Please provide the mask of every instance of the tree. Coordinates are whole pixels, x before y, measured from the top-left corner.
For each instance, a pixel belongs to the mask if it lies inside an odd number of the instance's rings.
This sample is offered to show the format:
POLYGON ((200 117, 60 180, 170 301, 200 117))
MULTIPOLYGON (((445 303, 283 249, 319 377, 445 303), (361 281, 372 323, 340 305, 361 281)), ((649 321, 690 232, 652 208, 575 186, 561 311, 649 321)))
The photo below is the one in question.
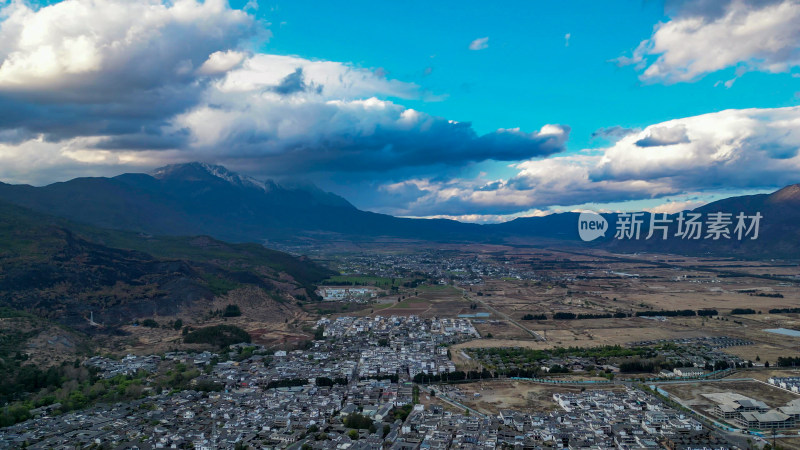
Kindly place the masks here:
POLYGON ((183 323, 182 319, 178 319, 174 322, 173 327, 175 330, 179 330, 183 327, 183 323))
POLYGON ((152 319, 145 319, 142 323, 143 326, 153 328, 158 328, 159 326, 158 322, 152 319))
POLYGON ((223 313, 223 317, 237 317, 242 315, 241 311, 238 305, 230 304, 228 304, 225 309, 223 313))
POLYGON ((333 386, 335 382, 331 379, 327 377, 317 377, 315 381, 316 385, 319 386, 333 386))
POLYGON ((390 433, 391 429, 390 425, 388 424, 384 424, 382 430, 382 437, 384 437, 384 438, 390 433))
POLYGON ((359 433, 357 430, 353 429, 348 432, 348 437, 352 440, 358 440, 359 438, 359 433))
POLYGON ((348 427, 356 430, 361 429, 369 429, 374 426, 373 420, 359 413, 354 412, 345 417, 344 424, 348 427))

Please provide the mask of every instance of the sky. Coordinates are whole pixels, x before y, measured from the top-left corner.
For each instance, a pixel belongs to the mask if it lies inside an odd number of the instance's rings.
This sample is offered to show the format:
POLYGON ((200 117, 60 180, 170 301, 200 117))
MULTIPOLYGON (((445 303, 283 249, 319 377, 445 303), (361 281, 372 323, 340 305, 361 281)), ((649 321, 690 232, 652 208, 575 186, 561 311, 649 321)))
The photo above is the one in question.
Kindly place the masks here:
POLYGON ((445 217, 474 222, 493 222, 576 209, 677 211, 733 195, 768 192, 800 181, 800 0, 609 1, 511 2, 372 2, 175 0, 171 1, 66 0, 59 2, 0 1, 0 181, 43 185, 82 176, 112 176, 126 172, 146 172, 167 164, 194 161, 215 163, 257 178, 311 181, 367 210, 409 217, 445 217))

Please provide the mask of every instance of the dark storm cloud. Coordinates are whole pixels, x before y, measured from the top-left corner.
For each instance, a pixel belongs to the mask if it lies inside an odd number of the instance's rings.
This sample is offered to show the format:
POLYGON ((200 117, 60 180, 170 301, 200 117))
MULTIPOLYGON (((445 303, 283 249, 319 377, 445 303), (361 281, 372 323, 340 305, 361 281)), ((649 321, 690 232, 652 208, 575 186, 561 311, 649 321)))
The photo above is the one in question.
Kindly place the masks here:
POLYGON ((296 93, 311 92, 318 94, 322 93, 323 85, 307 84, 304 79, 303 68, 298 67, 295 71, 283 78, 279 84, 271 89, 274 92, 281 95, 291 95, 296 93))
POLYGON ((380 110, 344 108, 338 105, 314 104, 299 110, 283 111, 279 108, 272 108, 259 116, 262 122, 271 122, 270 114, 291 125, 294 116, 315 116, 323 123, 295 137, 279 137, 272 127, 265 129, 237 126, 231 127, 237 132, 225 132, 226 139, 216 145, 226 149, 223 157, 235 160, 260 161, 260 165, 275 171, 364 173, 367 178, 372 173, 396 172, 440 164, 458 166, 481 161, 515 161, 551 155, 565 150, 570 127, 551 126, 543 132, 526 133, 516 130, 502 130, 479 136, 469 123, 459 123, 420 113, 414 121, 409 121, 402 115, 406 110, 395 105, 380 110))
POLYGON ((197 82, 186 85, 170 85, 103 98, 88 98, 82 101, 77 101, 70 99, 41 99, 23 94, 0 92, 0 130, 21 130, 34 135, 42 134, 47 141, 55 142, 82 136, 128 135, 127 141, 133 144, 132 148, 146 148, 148 142, 154 142, 153 135, 160 132, 160 127, 167 125, 170 118, 198 104, 204 88, 204 82, 197 82), (141 133, 143 141, 135 144, 135 136, 141 133))

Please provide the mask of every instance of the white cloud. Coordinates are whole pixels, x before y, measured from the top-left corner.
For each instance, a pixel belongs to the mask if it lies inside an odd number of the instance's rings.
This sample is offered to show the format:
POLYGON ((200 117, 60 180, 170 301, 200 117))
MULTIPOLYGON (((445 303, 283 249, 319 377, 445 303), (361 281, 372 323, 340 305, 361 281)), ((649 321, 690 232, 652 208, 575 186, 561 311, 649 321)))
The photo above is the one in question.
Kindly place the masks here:
POLYGON ((484 38, 479 38, 472 41, 469 45, 469 49, 475 51, 482 50, 488 48, 489 44, 488 45, 489 37, 482 37, 484 38))
POLYGON ((224 0, 208 0, 202 3, 194 0, 178 0, 168 5, 157 1, 89 0, 66 0, 37 10, 20 1, 10 2, 0 13, 5 18, 0 24, 0 90, 57 92, 66 89, 113 89, 114 83, 128 89, 134 86, 149 88, 169 83, 185 74, 186 65, 200 66, 212 53, 235 45, 240 39, 253 33, 254 20, 244 12, 230 9, 224 0))
MULTIPOLYGON (((563 150, 568 136, 569 128, 547 124, 538 132, 527 133, 517 129, 502 129, 479 137, 468 123, 459 123, 404 107, 393 102, 373 97, 363 99, 329 98, 327 92, 346 92, 353 89, 345 80, 343 85, 318 85, 318 89, 280 94, 261 85, 250 86, 250 90, 231 90, 227 79, 220 81, 219 90, 210 90, 201 105, 175 117, 171 122, 172 131, 186 133, 187 147, 197 153, 232 160, 257 158, 273 171, 375 173, 442 164, 463 165, 469 162, 488 160, 513 161, 552 154, 563 150)), ((342 82, 341 76, 330 80, 342 82)), ((229 74, 236 79, 236 71, 229 74)))
POLYGON ((683 211, 692 210, 708 203, 704 201, 669 201, 652 208, 647 208, 644 210, 653 213, 659 213, 674 214, 683 211))
POLYGON ((332 61, 312 60, 291 56, 264 54, 257 54, 244 61, 241 67, 232 71, 215 85, 220 92, 252 92, 278 85, 287 76, 300 69, 306 82, 324 87, 320 94, 329 99, 348 99, 381 96, 404 98, 417 98, 420 94, 417 84, 403 82, 387 78, 381 74, 365 69, 357 68, 347 64, 332 61))
MULTIPOLYGON (((346 63, 258 53, 246 48, 250 38, 266 35, 259 22, 243 10, 232 10, 225 0, 144 0, 66 0, 37 9, 16 1, 0 7, 0 139, 3 153, 16 156, 22 149, 49 154, 48 159, 20 158, 32 170, 44 170, 59 160, 68 168, 78 164, 98 166, 140 164, 134 155, 148 155, 147 161, 210 160, 270 176, 318 172, 374 173, 448 164, 456 167, 489 159, 511 161, 547 155, 564 150, 569 127, 550 125, 535 133, 506 128, 479 137, 468 122, 460 123, 401 106, 395 99, 431 99, 419 86, 346 63)), ((21 165, 12 172, 0 170, 0 176, 17 177, 21 165)))
POLYGON ((227 51, 218 51, 211 54, 198 70, 198 73, 206 75, 217 75, 227 72, 240 64, 246 57, 245 53, 228 49, 227 51))
POLYGON ((174 151, 116 151, 98 150, 93 146, 103 137, 80 137, 58 142, 47 141, 41 136, 36 136, 19 143, 11 144, 0 142, 0 179, 7 182, 39 185, 62 179, 90 176, 114 176, 119 174, 121 167, 136 171, 149 169, 166 161, 177 160, 180 156, 174 151))
POLYGON ((607 148, 567 155, 527 161, 512 165, 517 171, 516 175, 506 179, 487 180, 483 178, 440 181, 430 178, 416 179, 393 185, 394 189, 411 184, 415 188, 404 205, 397 205, 394 210, 405 215, 429 216, 435 214, 456 216, 475 213, 504 215, 535 208, 545 208, 557 205, 607 204, 635 200, 655 199, 682 194, 702 192, 707 196, 714 192, 749 189, 775 188, 800 182, 800 106, 787 108, 730 110, 658 123, 626 135, 607 148), (658 136, 662 141, 657 145, 641 146, 641 141, 658 136))
MULTIPOLYGON (((640 43, 631 57, 622 57, 619 61, 624 64, 636 64, 642 72, 642 80, 670 83, 694 80, 706 74, 730 67, 739 66, 745 70, 755 70, 773 73, 786 72, 800 63, 800 2, 793 0, 763 3, 734 0, 725 5, 723 11, 710 17, 699 14, 683 15, 658 25, 650 38, 640 43)), ((733 81, 728 81, 725 86, 729 88, 733 81)))
POLYGON ((647 130, 646 136, 636 141, 635 144, 640 147, 663 146, 689 142, 685 125, 681 124, 679 124, 672 126, 659 126, 649 127, 647 130))
POLYGON ((591 172, 593 180, 669 180, 670 185, 678 187, 709 187, 726 185, 742 187, 789 184, 797 181, 800 168, 800 106, 788 108, 729 110, 671 121, 649 127, 638 134, 627 136, 605 151, 601 159, 591 172), (671 145, 641 148, 637 143, 646 137, 650 137, 653 129, 683 127, 686 139, 671 145))
POLYGON ((543 217, 555 213, 555 211, 534 209, 532 210, 519 213, 506 215, 484 214, 445 215, 415 216, 410 216, 410 217, 430 219, 446 219, 459 221, 461 222, 485 224, 490 223, 498 223, 507 221, 522 217, 543 217))

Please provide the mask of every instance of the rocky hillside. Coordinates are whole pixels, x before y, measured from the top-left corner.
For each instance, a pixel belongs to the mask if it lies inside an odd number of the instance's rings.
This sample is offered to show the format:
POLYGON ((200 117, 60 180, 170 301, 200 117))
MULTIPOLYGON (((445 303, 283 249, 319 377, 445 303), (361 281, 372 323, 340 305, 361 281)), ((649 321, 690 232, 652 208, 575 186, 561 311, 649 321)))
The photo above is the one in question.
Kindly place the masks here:
POLYGON ((117 326, 142 317, 176 315, 199 302, 204 304, 225 296, 230 292, 247 287, 256 289, 273 301, 296 307, 295 302, 314 300, 314 283, 330 275, 329 271, 308 260, 264 248, 256 244, 230 244, 207 237, 164 238, 100 229, 73 223, 0 202, 0 304, 24 311, 88 332, 113 332, 117 326))

